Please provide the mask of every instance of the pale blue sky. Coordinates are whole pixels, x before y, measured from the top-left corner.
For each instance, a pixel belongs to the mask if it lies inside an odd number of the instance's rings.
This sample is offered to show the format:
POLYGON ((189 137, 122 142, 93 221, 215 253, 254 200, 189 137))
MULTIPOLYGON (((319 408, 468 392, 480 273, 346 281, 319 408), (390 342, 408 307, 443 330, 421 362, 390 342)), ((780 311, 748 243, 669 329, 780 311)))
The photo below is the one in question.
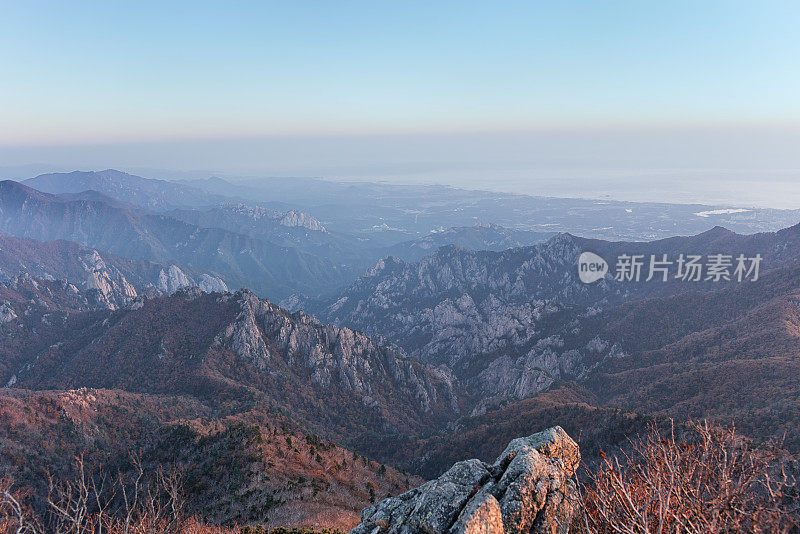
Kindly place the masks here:
MULTIPOLYGON (((384 178, 400 176, 459 184, 471 173, 473 182, 494 184, 503 173, 515 175, 503 188, 535 192, 545 178, 558 185, 571 176, 586 180, 668 169, 691 169, 700 179, 746 172, 748 181, 765 173, 791 188, 800 171, 800 2, 736 0, 473 2, 402 1, 162 2, 0 0, 0 167, 32 163, 81 168, 114 167, 384 178)), ((774 196, 785 203, 786 190, 774 196)))
POLYGON ((1 143, 30 143, 276 134, 476 131, 607 124, 800 122, 800 2, 727 1, 461 2, 304 1, 278 2, 53 2, 28 1, 4 2, 0 19, 1 143))

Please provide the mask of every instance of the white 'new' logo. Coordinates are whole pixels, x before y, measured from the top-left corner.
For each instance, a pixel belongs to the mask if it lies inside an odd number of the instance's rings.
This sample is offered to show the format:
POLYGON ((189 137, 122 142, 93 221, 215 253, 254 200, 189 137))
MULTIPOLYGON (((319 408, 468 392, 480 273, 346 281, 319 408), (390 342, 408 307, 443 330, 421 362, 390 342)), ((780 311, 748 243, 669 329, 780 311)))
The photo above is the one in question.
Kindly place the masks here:
POLYGON ((591 252, 583 252, 578 259, 578 272, 580 280, 584 283, 589 284, 594 282, 603 278, 608 271, 608 264, 603 258, 591 252))

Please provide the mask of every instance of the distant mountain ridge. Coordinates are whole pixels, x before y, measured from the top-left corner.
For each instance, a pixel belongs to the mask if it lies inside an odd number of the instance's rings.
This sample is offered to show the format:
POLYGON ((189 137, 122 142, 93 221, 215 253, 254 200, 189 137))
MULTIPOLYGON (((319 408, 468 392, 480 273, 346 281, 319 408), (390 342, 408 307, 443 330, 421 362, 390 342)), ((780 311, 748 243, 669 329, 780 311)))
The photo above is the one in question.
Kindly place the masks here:
POLYGON ((0 182, 0 233, 43 241, 67 240, 129 258, 166 263, 174 262, 201 271, 213 273, 223 279, 228 287, 250 287, 261 294, 280 298, 296 290, 319 292, 341 284, 353 275, 348 269, 325 259, 287 247, 281 247, 263 240, 217 228, 202 228, 161 214, 131 209, 113 202, 92 198, 51 195, 12 181, 0 182))
POLYGON ((527 246, 543 242, 556 234, 552 232, 538 232, 506 228, 489 222, 488 224, 476 224, 471 227, 455 227, 438 230, 417 239, 404 242, 388 247, 385 251, 385 256, 394 256, 399 257, 406 261, 418 261, 443 246, 453 245, 462 248, 472 250, 487 250, 498 251, 527 246))
MULTIPOLYGON (((317 294, 328 293, 352 280, 378 258, 390 252, 414 259, 443 243, 455 242, 475 248, 506 248, 519 242, 538 241, 542 234, 509 230, 493 225, 454 229, 438 232, 416 241, 402 243, 390 248, 368 239, 329 232, 321 222, 307 214, 294 210, 282 212, 263 207, 228 202, 206 209, 183 209, 157 213, 96 191, 84 191, 54 195, 32 189, 16 182, 0 182, 0 213, 6 214, 0 221, 0 233, 43 241, 66 240, 123 257, 165 263, 176 263, 222 279, 229 288, 249 287, 260 294, 280 299, 292 293, 317 294)), ((117 174, 111 174, 105 178, 112 184, 117 174)))
POLYGON ((473 250, 500 250, 542 242, 553 233, 513 230, 491 224, 466 227, 443 229, 419 238, 388 246, 367 237, 350 235, 328 231, 322 223, 310 215, 297 210, 281 211, 243 204, 227 203, 211 209, 177 210, 166 212, 168 216, 203 227, 224 229, 247 234, 253 237, 267 240, 283 246, 288 246, 351 266, 361 274, 380 257, 397 256, 407 261, 416 261, 433 252, 439 247, 453 244, 473 250))
POLYGON ((78 193, 91 190, 130 204, 154 210, 164 210, 185 207, 197 207, 213 205, 231 199, 227 196, 211 194, 201 189, 169 181, 144 178, 112 169, 99 171, 75 171, 68 173, 53 173, 41 175, 25 180, 24 184, 40 191, 53 194, 78 193))
POLYGON ((439 185, 403 185, 386 183, 337 181, 318 178, 286 178, 219 179, 190 181, 191 185, 217 194, 237 190, 251 202, 270 202, 278 209, 294 208, 307 211, 326 223, 328 231, 366 236, 389 245, 424 237, 437 228, 470 227, 477 221, 490 222, 509 228, 538 232, 568 232, 589 237, 608 240, 652 240, 677 235, 699 234, 714 225, 722 225, 740 233, 771 231, 788 226, 800 220, 800 210, 763 209, 746 206, 683 204, 614 201, 610 199, 572 198, 555 198, 463 189, 439 185))

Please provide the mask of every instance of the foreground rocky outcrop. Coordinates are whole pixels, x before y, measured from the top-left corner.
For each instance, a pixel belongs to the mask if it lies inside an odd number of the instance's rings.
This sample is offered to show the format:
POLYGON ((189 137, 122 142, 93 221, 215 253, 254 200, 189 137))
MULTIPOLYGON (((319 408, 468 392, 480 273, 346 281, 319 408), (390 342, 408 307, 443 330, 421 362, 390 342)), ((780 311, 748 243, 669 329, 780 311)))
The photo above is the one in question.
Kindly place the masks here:
POLYGON ((350 534, 406 533, 449 534, 479 534, 567 533, 577 502, 577 492, 573 476, 580 459, 579 447, 560 426, 526 437, 513 440, 492 465, 475 459, 458 462, 440 477, 404 494, 386 499, 362 512, 361 523, 350 534))

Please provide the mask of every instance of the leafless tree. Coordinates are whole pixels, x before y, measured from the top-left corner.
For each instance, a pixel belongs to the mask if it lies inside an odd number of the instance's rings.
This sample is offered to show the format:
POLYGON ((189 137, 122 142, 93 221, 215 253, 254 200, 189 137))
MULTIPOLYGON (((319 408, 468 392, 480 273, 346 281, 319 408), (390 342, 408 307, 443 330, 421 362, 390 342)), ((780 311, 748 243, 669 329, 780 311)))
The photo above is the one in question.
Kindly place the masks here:
POLYGON ((41 531, 32 512, 24 506, 22 495, 11 490, 13 484, 7 479, 0 479, 0 532, 11 534, 39 534, 41 531))
POLYGON ((42 522, 48 526, 44 529, 31 510, 24 505, 22 497, 11 490, 11 480, 0 481, 0 534, 177 534, 186 531, 185 527, 190 524, 197 533, 199 522, 188 522, 183 495, 181 475, 177 470, 165 470, 161 467, 156 468, 152 477, 146 477, 144 467, 138 456, 132 454, 133 476, 126 477, 119 473, 116 478, 110 479, 101 470, 93 471, 87 467, 82 456, 75 458, 75 473, 73 477, 59 480, 51 476, 49 480, 49 488, 42 522))
POLYGON ((755 446, 737 435, 735 430, 712 426, 705 422, 691 424, 677 436, 674 426, 666 434, 653 426, 645 436, 631 443, 632 453, 610 458, 603 455, 603 465, 595 472, 590 474, 588 483, 581 485, 584 499, 584 512, 580 529, 591 534, 642 534, 760 532, 789 532, 797 528, 798 506, 796 481, 786 470, 785 457, 779 447, 772 445, 755 446))

